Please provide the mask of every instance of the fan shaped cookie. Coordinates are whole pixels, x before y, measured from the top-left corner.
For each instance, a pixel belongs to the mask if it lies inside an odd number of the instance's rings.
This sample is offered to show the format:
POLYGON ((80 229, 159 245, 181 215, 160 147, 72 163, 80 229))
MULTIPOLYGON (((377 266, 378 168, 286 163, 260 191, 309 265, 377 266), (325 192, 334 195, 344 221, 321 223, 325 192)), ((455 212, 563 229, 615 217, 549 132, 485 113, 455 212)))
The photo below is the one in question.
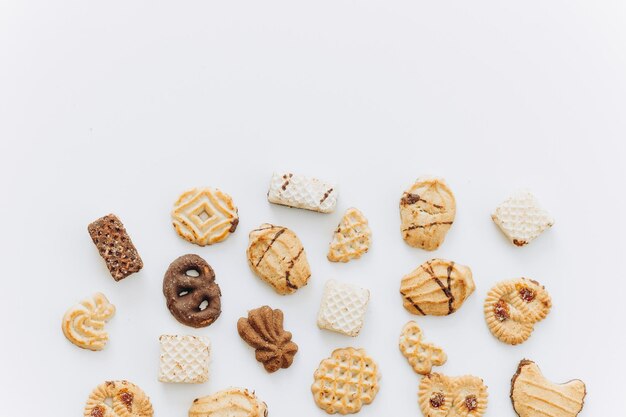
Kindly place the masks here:
POLYGON ((573 380, 563 384, 555 384, 545 378, 536 364, 532 361, 524 359, 520 362, 517 370, 511 381, 511 400, 516 413, 521 417, 576 417, 583 408, 586 394, 586 386, 581 380, 573 380))
POLYGON ((493 220, 509 240, 517 246, 523 246, 529 243, 554 224, 554 220, 551 215, 540 206, 535 196, 528 191, 523 190, 516 193, 507 199, 498 206, 492 215, 493 220))
POLYGON ((352 259, 357 259, 367 252, 371 243, 371 232, 367 220, 361 212, 355 208, 349 208, 346 212, 334 233, 333 241, 331 242, 327 258, 333 262, 347 262, 352 259))
POLYGON ((456 202, 453 194, 443 178, 421 177, 408 189, 404 192, 400 202, 401 230, 403 238, 410 246, 432 251, 438 248, 443 242, 447 233, 454 221, 456 212, 456 202))
POLYGON ((450 377, 436 373, 432 373, 423 377, 420 383, 418 397, 420 408, 425 417, 478 417, 483 416, 487 408, 488 396, 487 388, 479 377, 472 376, 450 377))
POLYGON ((380 376, 377 365, 366 353, 363 349, 348 348, 336 349, 329 358, 323 360, 314 374, 314 382, 311 388, 316 404, 329 414, 345 414, 359 412, 363 405, 371 404, 379 389, 379 382, 380 376))
POLYGON ((193 188, 183 193, 175 203, 172 213, 173 226, 179 235, 190 242, 202 246, 209 245, 223 241, 236 230, 239 220, 238 211, 229 195, 217 189, 209 188, 193 188))
POLYGON ((273 309, 268 306, 265 306, 249 311, 247 318, 239 318, 237 325, 238 333, 245 342, 256 349, 256 359, 263 364, 267 372, 272 373, 282 368, 288 368, 292 364, 294 357, 298 350, 298 346, 291 341, 292 335, 290 332, 284 330, 283 325, 284 316, 281 310, 277 309, 273 309))
POLYGON ((452 314, 458 309, 474 290, 475 286, 470 268, 451 261, 440 259, 433 259, 423 264, 403 278, 401 284, 400 292, 404 300, 404 306, 410 313, 421 315, 435 315, 439 316, 452 314))
POLYGON ((544 319, 551 309, 551 299, 547 291, 536 281, 524 278, 515 280, 503 281, 494 286, 487 295, 484 306, 485 320, 492 334, 502 342, 513 345, 519 344, 527 340, 534 329, 534 324, 544 319))
POLYGON ((424 375, 429 374, 434 366, 439 366, 444 364, 447 360, 447 356, 441 348, 433 344, 427 343, 423 341, 423 334, 419 326, 414 321, 410 321, 404 327, 400 337, 399 346, 402 353, 407 359, 413 368, 415 372, 424 375))
POLYGON ((271 203, 315 211, 323 213, 329 213, 335 210, 337 199, 337 191, 335 186, 323 182, 318 179, 296 174, 285 172, 287 173, 274 173, 271 179, 269 190, 267 196, 269 202, 271 203))
POLYGON ((170 383, 202 383, 207 381, 209 377, 210 342, 207 337, 184 335, 161 335, 159 339, 160 345, 160 356, 159 381, 170 383))
POLYGON ((268 224, 264 224, 252 231, 249 236, 249 245, 247 251, 248 263, 255 274, 274 288, 276 292, 282 295, 291 294, 301 287, 306 285, 311 274, 309 264, 302 243, 294 232, 285 227, 268 224))
POLYGON ((110 304, 106 296, 101 293, 97 293, 92 297, 84 300, 78 304, 70 308, 65 314, 62 321, 62 330, 67 339, 74 344, 82 348, 95 351, 103 349, 108 340, 108 334, 104 329, 105 323, 111 319, 115 313, 115 306, 110 304))
POLYGON ((188 413, 188 417, 267 417, 268 413, 266 404, 258 399, 254 393, 242 388, 232 388, 217 392, 211 395, 195 399, 188 413))
POLYGON ((153 409, 150 401, 147 395, 136 385, 130 382, 122 380, 123 381, 107 381, 95 388, 90 395, 84 410, 84 417, 153 417, 153 409))

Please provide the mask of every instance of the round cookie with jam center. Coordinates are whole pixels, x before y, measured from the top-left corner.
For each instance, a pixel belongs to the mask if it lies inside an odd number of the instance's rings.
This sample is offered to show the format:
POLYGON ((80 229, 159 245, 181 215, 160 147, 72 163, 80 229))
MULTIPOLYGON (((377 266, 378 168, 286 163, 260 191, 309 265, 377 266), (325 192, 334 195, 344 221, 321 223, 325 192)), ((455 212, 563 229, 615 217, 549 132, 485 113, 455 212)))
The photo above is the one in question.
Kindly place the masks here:
POLYGON ((215 281, 215 273, 209 264, 200 256, 192 254, 188 254, 180 257, 171 263, 164 277, 163 284, 163 292, 166 299, 167 306, 173 316, 181 323, 191 327, 199 328, 209 326, 221 315, 221 291, 219 286, 215 281))

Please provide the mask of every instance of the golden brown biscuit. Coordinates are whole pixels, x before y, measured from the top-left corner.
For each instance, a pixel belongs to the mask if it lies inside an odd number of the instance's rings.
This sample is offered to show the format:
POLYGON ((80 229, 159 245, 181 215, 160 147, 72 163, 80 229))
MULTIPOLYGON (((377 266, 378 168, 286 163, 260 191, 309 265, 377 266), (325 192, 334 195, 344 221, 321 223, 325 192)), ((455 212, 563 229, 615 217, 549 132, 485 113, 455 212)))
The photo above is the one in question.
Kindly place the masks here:
POLYGON ((436 250, 444 240, 447 233, 454 221, 456 212, 456 202, 452 192, 444 180, 440 178, 421 177, 411 187, 404 192, 400 202, 401 230, 404 239, 411 247, 417 247, 427 250, 436 250))
POLYGON ((479 417, 484 415, 487 407, 488 397, 487 388, 481 379, 474 376, 469 375, 458 377, 450 377, 436 373, 432 373, 423 377, 420 383, 419 391, 418 395, 420 407, 425 417, 479 417))
POLYGON ((195 399, 188 413, 188 417, 267 417, 268 413, 266 404, 258 399, 254 392, 241 388, 232 388, 217 392, 211 395, 195 399))
POLYGON ((403 278, 401 284, 400 292, 404 301, 404 306, 410 313, 421 315, 435 315, 439 316, 452 314, 458 309, 474 290, 475 286, 470 268, 451 261, 440 259, 433 259, 426 262, 403 278))
POLYGON ((333 262, 347 262, 353 259, 357 259, 367 252, 371 243, 371 231, 369 227, 368 222, 364 215, 357 208, 349 208, 346 212, 334 233, 333 241, 331 242, 327 258, 333 262))
POLYGON ((209 188, 193 188, 183 193, 175 203, 172 213, 173 226, 179 235, 190 242, 202 246, 210 245, 224 240, 236 230, 239 220, 238 211, 229 195, 217 189, 209 188))
POLYGON ((311 388, 316 404, 329 414, 344 414, 359 412, 363 405, 370 404, 374 399, 379 389, 379 382, 380 376, 376 363, 366 353, 363 349, 348 348, 336 349, 329 358, 323 360, 314 374, 314 382, 311 388))
POLYGON ((423 334, 419 326, 414 321, 410 321, 404 327, 400 337, 399 346, 401 351, 416 372, 420 374, 425 375, 431 372, 433 366, 439 366, 444 364, 447 359, 446 353, 439 347, 433 344, 427 343, 423 341, 423 334))
POLYGON ((285 227, 268 224, 264 224, 252 231, 249 236, 249 245, 247 251, 248 263, 255 274, 273 287, 277 293, 284 295, 293 293, 302 286, 306 285, 311 274, 305 251, 300 240, 294 232, 285 227))
POLYGON ((534 329, 534 324, 544 319, 550 311, 551 305, 551 299, 545 288, 535 281, 524 278, 514 280, 504 281, 495 285, 488 293, 484 306, 485 320, 492 334, 504 343, 515 345, 522 343, 528 339, 534 329))
POLYGON ((518 368, 511 381, 511 400, 516 413, 521 417, 576 417, 583 408, 586 394, 586 386, 581 380, 575 380, 562 384, 556 384, 549 381, 543 376, 539 368, 534 362, 524 359, 519 364, 518 368))
POLYGON ((84 300, 69 309, 65 314, 62 321, 62 329, 64 334, 68 340, 77 346, 94 351, 103 349, 108 340, 108 335, 104 328, 105 324, 115 315, 115 306, 110 303, 104 294, 98 292, 92 297, 84 300))
POLYGON ((150 401, 147 395, 136 385, 130 382, 122 380, 123 381, 107 381, 95 388, 90 395, 84 410, 84 417, 153 417, 153 409, 150 401))

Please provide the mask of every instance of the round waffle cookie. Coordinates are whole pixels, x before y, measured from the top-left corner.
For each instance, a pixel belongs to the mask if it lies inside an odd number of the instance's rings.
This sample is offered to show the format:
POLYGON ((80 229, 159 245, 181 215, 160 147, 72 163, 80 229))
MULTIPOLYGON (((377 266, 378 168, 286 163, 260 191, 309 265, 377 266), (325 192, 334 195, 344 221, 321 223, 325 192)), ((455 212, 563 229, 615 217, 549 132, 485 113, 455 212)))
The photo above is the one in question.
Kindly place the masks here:
POLYGON ((367 252, 371 243, 371 231, 369 227, 368 222, 364 215, 357 208, 349 208, 344 215, 337 228, 334 233, 333 239, 330 245, 327 257, 329 261, 336 262, 347 262, 353 259, 357 259, 367 252))
POLYGON ((90 395, 84 410, 84 417, 153 417, 153 409, 150 401, 147 395, 136 385, 130 382, 122 380, 123 381, 107 381, 95 388, 90 395))
POLYGON ((503 281, 494 286, 487 295, 484 306, 485 320, 492 334, 501 341, 508 344, 515 345, 522 343, 529 338, 534 328, 535 323, 544 319, 551 309, 551 298, 545 289, 538 282, 524 278, 515 280, 503 281))
POLYGON ((415 183, 404 192, 400 200, 401 232, 404 239, 409 246, 430 250, 435 250, 442 244, 447 233, 454 221, 456 212, 456 203, 453 193, 442 178, 424 177, 418 178, 415 183))
POLYGON ((172 213, 173 226, 179 235, 190 242, 202 246, 210 245, 224 240, 236 230, 239 221, 238 211, 229 195, 217 189, 209 188, 193 188, 183 193, 175 203, 172 213))
POLYGON ((314 374, 314 382, 311 388, 316 404, 329 414, 345 414, 359 412, 363 405, 371 404, 379 389, 379 382, 380 376, 376 363, 366 353, 363 349, 349 348, 336 349, 329 358, 323 360, 314 374))
POLYGON ((291 294, 301 287, 306 285, 311 274, 309 264, 302 243, 294 232, 285 227, 268 224, 262 224, 260 227, 250 232, 247 253, 248 262, 250 267, 256 275, 274 288, 276 292, 282 295, 291 294))

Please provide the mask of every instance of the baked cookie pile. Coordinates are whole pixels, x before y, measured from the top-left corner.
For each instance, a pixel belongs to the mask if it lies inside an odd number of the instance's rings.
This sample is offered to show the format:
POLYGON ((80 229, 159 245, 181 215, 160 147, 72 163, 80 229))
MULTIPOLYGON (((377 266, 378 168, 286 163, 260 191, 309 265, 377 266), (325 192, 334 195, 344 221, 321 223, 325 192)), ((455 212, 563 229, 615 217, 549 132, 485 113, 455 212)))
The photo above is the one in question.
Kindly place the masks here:
MULTIPOLYGON (((425 417, 484 416, 488 406, 488 387, 482 379, 474 375, 450 376, 434 372, 432 368, 443 366, 449 359, 443 347, 431 341, 417 322, 410 321, 404 325, 399 338, 399 350, 419 377, 417 405, 425 417)), ((333 351, 314 372, 311 390, 315 404, 329 414, 352 414, 374 401, 381 387, 381 374, 375 360, 363 348, 348 346, 333 351)), ((185 254, 174 259, 164 273, 162 289, 166 307, 182 326, 205 328, 220 318, 222 304, 218 275, 205 259, 195 254, 185 254)), ((293 295, 311 280, 311 268, 304 246, 295 231, 283 226, 265 223, 250 231, 246 256, 250 271, 280 295, 293 295)), ((413 315, 445 316, 458 312, 477 288, 470 267, 446 259, 432 258, 400 279, 400 294, 404 308, 413 315)), ((547 318, 552 307, 552 299, 544 286, 532 279, 518 278, 498 282, 486 294, 483 308, 486 325, 497 340, 510 345, 522 344, 530 337, 538 323, 547 318)), ((442 245, 455 220, 457 207, 453 192, 443 178, 421 176, 399 198, 401 237, 411 246, 432 252, 442 245)), ((180 237, 193 244, 203 246, 222 242, 235 232, 239 223, 239 214, 232 198, 218 189, 206 187, 187 190, 175 201, 171 215, 173 227, 180 237)), ((523 358, 512 378, 510 395, 513 408, 520 417, 575 417, 583 409, 586 385, 579 379, 558 385, 547 380, 534 362, 523 358)), ((290 367, 297 358, 299 347, 285 328, 285 318, 282 310, 264 305, 251 309, 232 326, 268 374, 290 367)), ((207 337, 181 334, 164 334, 159 337, 160 353, 158 380, 165 383, 198 384, 208 381, 211 343, 207 337)), ((371 295, 369 290, 353 283, 330 279, 326 281, 317 317, 318 328, 357 338, 363 328, 371 295)), ((144 263, 119 217, 110 214, 90 223, 88 231, 112 278, 118 282, 141 270, 144 263)), ((285 172, 272 174, 267 197, 270 203, 331 214, 337 206, 338 190, 335 185, 307 176, 285 172)), ((80 348, 96 351, 104 349, 109 337, 104 325, 115 316, 116 307, 101 292, 67 309, 62 321, 62 330, 67 339, 80 348)), ((530 192, 521 191, 506 199, 492 214, 493 221, 515 246, 527 245, 555 223, 530 192)), ((136 385, 125 380, 104 381, 92 391, 84 408, 84 417, 151 417, 154 413, 149 397, 136 385)), ((189 417, 266 417, 269 408, 250 389, 233 387, 194 400, 188 410, 189 417)), ((360 259, 372 246, 372 233, 367 219, 361 211, 353 207, 345 211, 332 235, 327 257, 329 262, 347 262, 360 259)))

